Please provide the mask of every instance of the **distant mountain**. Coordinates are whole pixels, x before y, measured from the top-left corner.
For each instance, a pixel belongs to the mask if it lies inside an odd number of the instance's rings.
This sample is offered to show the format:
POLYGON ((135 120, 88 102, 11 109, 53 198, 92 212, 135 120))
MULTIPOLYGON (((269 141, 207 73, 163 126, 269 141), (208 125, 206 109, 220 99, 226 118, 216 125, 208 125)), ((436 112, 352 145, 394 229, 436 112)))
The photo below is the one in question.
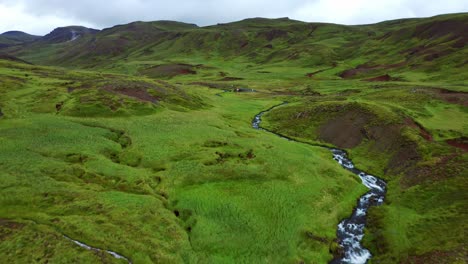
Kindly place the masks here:
POLYGON ((114 64, 132 63, 132 68, 139 72, 146 72, 150 66, 143 61, 170 61, 178 58, 178 63, 192 63, 195 59, 201 62, 208 60, 235 60, 239 63, 247 63, 253 65, 270 65, 279 63, 296 67, 311 68, 316 67, 333 68, 337 78, 365 79, 390 73, 433 71, 442 66, 447 69, 446 74, 463 77, 462 66, 466 64, 466 59, 468 36, 468 13, 435 16, 430 18, 402 19, 382 22, 376 24, 351 26, 326 23, 309 23, 283 18, 276 19, 256 18, 205 27, 172 21, 136 22, 104 29, 100 31, 78 26, 58 28, 37 41, 19 46, 3 49, 3 51, 32 63, 87 68, 114 68, 114 64))
POLYGON ((84 27, 80 26, 70 26, 66 27, 60 27, 55 29, 51 32, 40 39, 42 41, 40 42, 51 43, 60 43, 69 41, 73 41, 78 39, 89 35, 93 35, 99 32, 99 30, 84 27))
POLYGON ((20 31, 8 31, 1 34, 0 35, 0 47, 6 47, 8 46, 22 44, 34 41, 42 37, 40 36, 30 35, 30 34, 20 31))

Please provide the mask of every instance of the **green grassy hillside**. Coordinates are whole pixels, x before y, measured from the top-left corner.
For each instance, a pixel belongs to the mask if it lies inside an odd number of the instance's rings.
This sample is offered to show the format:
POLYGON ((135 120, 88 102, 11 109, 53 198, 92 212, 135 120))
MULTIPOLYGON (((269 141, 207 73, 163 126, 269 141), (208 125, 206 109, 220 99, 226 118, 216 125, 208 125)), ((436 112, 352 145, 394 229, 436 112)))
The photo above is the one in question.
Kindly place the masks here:
POLYGON ((34 42, 1 49, 0 62, 0 226, 0 259, 12 263, 126 263, 107 254, 80 248, 64 235, 103 250, 112 250, 136 263, 328 263, 337 253, 336 225, 351 213, 356 201, 366 190, 357 177, 339 166, 328 150, 282 139, 272 134, 251 128, 251 121, 257 113, 285 101, 290 103, 265 114, 263 125, 274 131, 302 141, 346 149, 357 167, 386 180, 388 184, 386 204, 370 209, 364 244, 374 254, 371 263, 465 263, 467 254, 465 234, 468 162, 468 68, 467 63, 468 17, 466 13, 425 18, 388 21, 371 25, 349 26, 280 19, 257 18, 205 27, 170 21, 136 22, 97 31, 75 27, 61 28, 34 42), (83 30, 79 37, 71 41, 71 30, 83 30))

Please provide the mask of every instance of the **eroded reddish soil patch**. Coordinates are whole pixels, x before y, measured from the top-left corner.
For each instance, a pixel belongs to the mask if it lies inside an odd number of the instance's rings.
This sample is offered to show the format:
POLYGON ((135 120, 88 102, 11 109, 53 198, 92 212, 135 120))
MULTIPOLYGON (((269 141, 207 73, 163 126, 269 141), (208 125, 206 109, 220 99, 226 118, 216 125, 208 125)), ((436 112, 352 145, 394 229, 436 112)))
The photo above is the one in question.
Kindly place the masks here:
POLYGON ((148 83, 138 82, 123 82, 121 83, 111 83, 104 85, 101 89, 111 93, 123 95, 137 99, 141 101, 155 103, 160 99, 152 95, 147 91, 150 89, 157 89, 157 87, 148 83))
POLYGON ((405 260, 404 260, 400 263, 405 264, 443 264, 456 263, 455 259, 457 254, 453 252, 436 251, 432 251, 418 256, 410 256, 405 260))
POLYGON ((460 138, 447 140, 446 143, 454 147, 461 149, 465 151, 468 151, 468 138, 466 137, 462 137, 460 138))
POLYGON ((338 114, 324 122, 318 129, 318 138, 341 148, 352 148, 356 147, 366 140, 374 142, 370 146, 369 153, 387 153, 391 154, 384 170, 386 174, 393 174, 405 173, 417 163, 422 158, 418 152, 418 148, 416 143, 403 136, 402 129, 406 126, 396 123, 388 123, 378 118, 371 112, 363 108, 357 107, 347 108, 340 109, 338 114))
POLYGON ((386 65, 376 65, 370 66, 372 65, 366 64, 358 65, 356 68, 343 71, 339 76, 344 79, 351 78, 357 75, 362 74, 368 73, 376 70, 387 69, 398 68, 403 66, 407 63, 404 61, 399 63, 386 65))
POLYGON ((445 89, 438 89, 436 95, 439 98, 449 103, 457 104, 468 107, 468 93, 466 92, 453 91, 445 89))
POLYGON ((122 88, 112 89, 108 88, 104 88, 104 90, 111 92, 120 94, 128 96, 139 100, 148 102, 155 103, 159 100, 158 99, 149 94, 146 90, 142 89, 122 88))
POLYGON ((160 65, 148 68, 140 71, 140 73, 151 77, 173 77, 179 75, 183 75, 194 74, 198 73, 194 70, 195 67, 191 65, 187 64, 167 64, 165 65, 160 65))
POLYGON ((351 112, 349 112, 339 116, 328 121, 320 127, 319 132, 319 139, 329 142, 341 148, 352 148, 357 146, 363 141, 364 135, 362 128, 366 125, 370 118, 351 112))
POLYGON ((365 79, 365 81, 374 82, 383 82, 390 81, 392 79, 390 75, 389 74, 385 74, 385 75, 374 77, 373 78, 365 79))
POLYGON ((410 118, 406 118, 405 120, 405 124, 413 128, 415 128, 419 130, 419 135, 428 141, 433 141, 433 138, 431 134, 421 125, 417 123, 413 120, 410 118))

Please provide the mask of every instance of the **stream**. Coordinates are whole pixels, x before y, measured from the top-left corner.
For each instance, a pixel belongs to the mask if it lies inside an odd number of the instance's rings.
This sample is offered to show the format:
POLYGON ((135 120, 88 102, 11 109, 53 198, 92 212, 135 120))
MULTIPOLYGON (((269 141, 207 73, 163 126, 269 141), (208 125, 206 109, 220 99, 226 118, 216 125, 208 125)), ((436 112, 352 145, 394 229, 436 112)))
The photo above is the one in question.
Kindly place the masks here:
POLYGON ((101 249, 93 247, 92 247, 81 242, 73 239, 69 237, 64 235, 65 238, 70 241, 74 243, 80 247, 85 249, 88 250, 98 252, 105 252, 117 259, 121 259, 126 261, 127 263, 132 264, 132 262, 128 258, 121 255, 113 251, 101 249))
POLYGON ((368 174, 356 168, 350 159, 347 158, 347 153, 343 150, 296 140, 261 127, 262 116, 277 107, 288 104, 284 102, 258 114, 254 118, 251 126, 255 129, 262 130, 276 135, 287 140, 319 147, 326 148, 331 151, 331 157, 336 161, 344 168, 360 177, 362 184, 366 186, 369 190, 367 193, 360 197, 350 217, 343 220, 338 224, 337 231, 337 237, 343 252, 340 256, 336 256, 329 264, 365 264, 372 256, 369 250, 363 247, 361 243, 364 233, 367 212, 370 206, 376 206, 381 205, 384 201, 386 190, 386 183, 382 180, 374 176, 368 174))

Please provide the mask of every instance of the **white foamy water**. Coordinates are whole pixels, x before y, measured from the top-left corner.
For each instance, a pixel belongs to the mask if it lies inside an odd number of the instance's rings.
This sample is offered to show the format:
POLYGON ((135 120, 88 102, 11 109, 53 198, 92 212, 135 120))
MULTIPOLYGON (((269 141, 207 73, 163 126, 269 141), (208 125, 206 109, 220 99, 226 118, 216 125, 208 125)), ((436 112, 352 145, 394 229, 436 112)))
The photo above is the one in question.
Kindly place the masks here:
POLYGON ((100 249, 98 248, 92 247, 81 242, 70 238, 71 237, 64 236, 67 240, 71 241, 77 245, 87 250, 89 250, 99 252, 105 252, 111 255, 115 258, 118 259, 122 259, 126 261, 130 264, 132 264, 132 262, 127 258, 113 251, 100 249))
POLYGON ((77 34, 77 32, 73 30, 71 30, 72 36, 70 40, 68 41, 70 42, 75 40, 79 38, 80 36, 81 35, 77 34))
MULTIPOLYGON (((369 250, 363 247, 361 243, 364 236, 364 232, 366 221, 367 212, 370 206, 380 205, 384 202, 386 183, 382 180, 357 169, 350 159, 348 159, 345 151, 337 149, 330 149, 333 155, 333 159, 335 160, 344 168, 359 176, 362 182, 369 190, 368 192, 359 198, 357 205, 351 216, 345 219, 338 224, 337 231, 337 236, 344 253, 330 262, 333 264, 365 264, 372 256, 369 250)), ((275 134, 280 137, 292 141, 297 141, 264 129, 260 126, 261 122, 261 117, 266 113, 275 107, 268 110, 264 111, 255 116, 252 122, 252 128, 259 129, 275 134)))

